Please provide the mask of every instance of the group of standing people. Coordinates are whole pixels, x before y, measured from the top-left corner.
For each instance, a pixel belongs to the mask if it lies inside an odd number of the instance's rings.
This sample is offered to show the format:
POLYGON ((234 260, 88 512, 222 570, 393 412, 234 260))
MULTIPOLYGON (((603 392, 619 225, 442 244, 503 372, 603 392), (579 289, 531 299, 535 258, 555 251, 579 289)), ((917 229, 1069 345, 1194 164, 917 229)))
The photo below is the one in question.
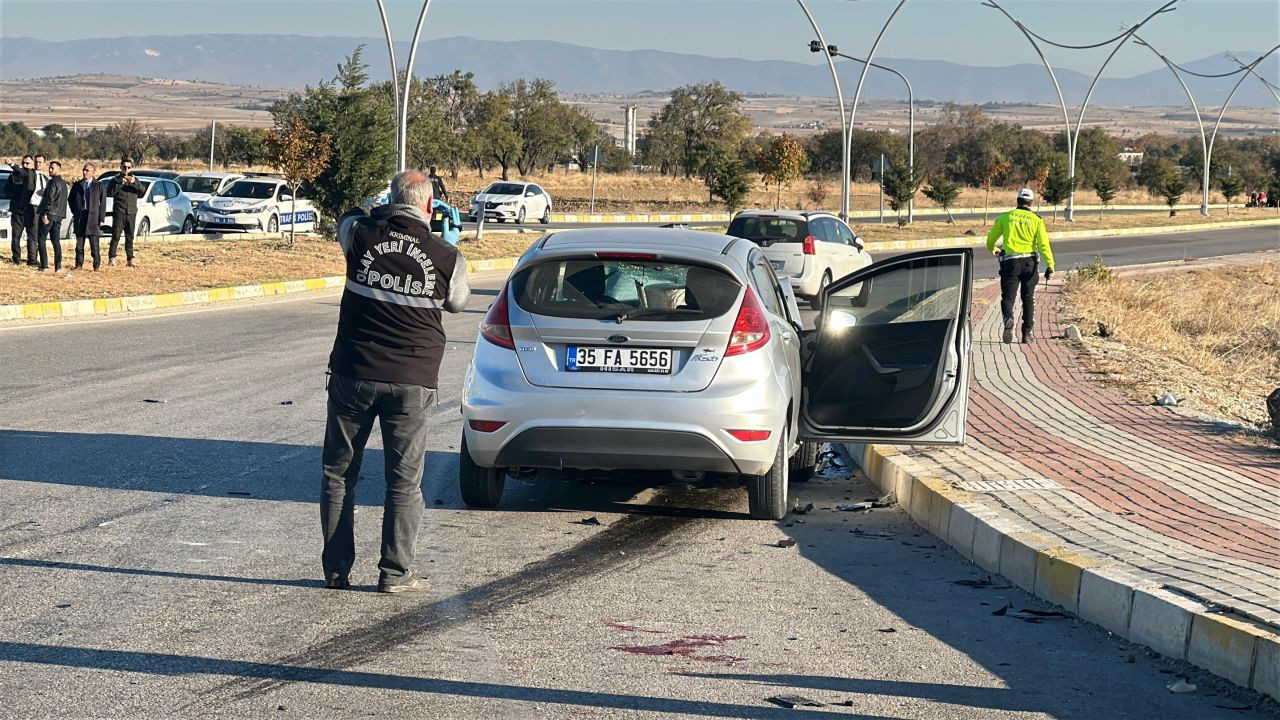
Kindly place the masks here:
POLYGON ((11 260, 16 265, 22 265, 22 238, 26 236, 26 264, 43 272, 49 270, 48 246, 52 245, 54 273, 62 271, 62 225, 70 213, 76 240, 74 269, 82 269, 85 261, 85 244, 89 245, 93 271, 99 271, 101 264, 100 239, 107 212, 107 198, 112 200, 112 227, 107 264, 114 264, 121 235, 125 236, 125 252, 128 267, 134 267, 134 238, 138 199, 144 192, 143 186, 132 173, 133 163, 127 158, 121 160, 120 173, 104 183, 95 179, 96 166, 91 162, 83 165, 81 179, 69 184, 62 176, 62 164, 51 160, 46 170, 44 155, 24 155, 16 166, 12 161, 6 194, 10 197, 11 260))
POLYGON ((1269 196, 1267 190, 1262 190, 1249 193, 1246 207, 1275 207, 1277 203, 1277 198, 1274 193, 1269 196))

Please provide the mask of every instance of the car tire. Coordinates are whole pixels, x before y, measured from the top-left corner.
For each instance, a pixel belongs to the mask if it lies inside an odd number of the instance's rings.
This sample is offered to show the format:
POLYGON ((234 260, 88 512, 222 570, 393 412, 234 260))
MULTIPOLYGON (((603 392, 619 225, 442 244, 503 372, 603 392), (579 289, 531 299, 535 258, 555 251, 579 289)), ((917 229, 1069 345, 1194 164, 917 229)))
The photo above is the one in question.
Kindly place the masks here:
POLYGON ((149 218, 144 217, 139 224, 135 236, 140 237, 146 237, 150 235, 151 230, 149 218))
POLYGON ((517 216, 515 220, 515 224, 520 225, 524 224, 526 216, 526 208, 522 206, 518 210, 517 216))
POLYGON ((540 219, 540 223, 545 225, 549 224, 551 215, 551 207, 549 203, 545 209, 543 214, 540 219))
POLYGON ((821 443, 804 441, 800 444, 799 448, 790 460, 790 480, 796 482, 805 482, 812 478, 817 462, 817 458, 821 443))
POLYGON ((182 234, 191 234, 195 232, 195 221, 192 216, 188 215, 185 219, 180 232, 182 234))
POLYGON ((464 434, 459 451, 459 488, 463 502, 470 507, 489 508, 496 507, 500 502, 505 482, 505 472, 500 468, 486 468, 478 466, 471 457, 464 434))
POLYGON ((279 232, 279 220, 278 216, 273 214, 268 221, 266 231, 269 234, 274 234, 279 232))
POLYGON ((772 520, 781 520, 789 511, 788 504, 789 460, 787 456, 788 440, 784 434, 778 444, 773 464, 764 475, 747 476, 747 490, 750 516, 755 519, 772 520))
POLYGON ((826 270, 821 278, 817 294, 810 300, 811 309, 817 310, 821 309, 821 295, 832 282, 832 275, 830 270, 826 270))

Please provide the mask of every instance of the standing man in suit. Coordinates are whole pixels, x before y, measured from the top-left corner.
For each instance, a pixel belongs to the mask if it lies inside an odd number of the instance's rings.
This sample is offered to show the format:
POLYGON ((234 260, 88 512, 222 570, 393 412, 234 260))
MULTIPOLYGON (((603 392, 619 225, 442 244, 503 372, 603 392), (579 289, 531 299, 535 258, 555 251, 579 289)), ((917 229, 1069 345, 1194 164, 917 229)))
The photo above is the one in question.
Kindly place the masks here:
POLYGON ((62 263, 61 234, 62 222, 66 215, 68 204, 68 184, 60 177, 61 163, 53 160, 49 165, 49 177, 40 203, 36 210, 38 226, 38 239, 40 271, 48 271, 48 260, 46 246, 46 239, 51 241, 54 253, 54 273, 60 272, 62 263))
POLYGON ((128 267, 134 267, 134 251, 133 246, 137 214, 137 201, 144 191, 142 185, 132 174, 133 162, 128 158, 123 158, 120 164, 121 173, 110 181, 109 194, 113 201, 113 214, 112 237, 109 248, 108 265, 112 265, 117 253, 121 232, 125 233, 125 250, 128 267))
POLYGON ((34 157, 34 167, 28 177, 28 186, 30 190, 29 201, 24 213, 25 232, 27 236, 27 265, 34 267, 38 266, 36 259, 40 220, 38 213, 38 209, 43 199, 48 180, 48 176, 45 171, 45 165, 46 157, 38 153, 34 157))
MULTIPOLYGON (((35 179, 32 175, 33 159, 32 155, 23 155, 19 165, 10 164, 12 170, 7 182, 7 193, 10 199, 11 247, 11 261, 16 265, 21 263, 22 238, 26 228, 25 217, 35 179)), ((34 259, 29 253, 28 258, 29 265, 34 259)))
POLYGON ((84 261, 84 246, 88 239, 95 273, 99 270, 101 261, 100 248, 101 226, 105 219, 106 195, 103 183, 94 182, 95 164, 89 163, 83 167, 81 180, 71 187, 69 195, 69 204, 73 219, 73 228, 76 236, 75 269, 82 269, 84 261))

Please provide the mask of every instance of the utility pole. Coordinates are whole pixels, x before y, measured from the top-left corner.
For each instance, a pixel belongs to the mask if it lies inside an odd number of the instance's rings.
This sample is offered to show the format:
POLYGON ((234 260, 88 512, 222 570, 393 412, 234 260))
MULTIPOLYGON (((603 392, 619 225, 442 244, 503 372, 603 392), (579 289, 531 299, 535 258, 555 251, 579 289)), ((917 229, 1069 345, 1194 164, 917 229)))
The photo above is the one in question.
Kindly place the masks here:
POLYGON ((216 120, 211 120, 211 127, 210 149, 209 160, 209 170, 211 173, 214 169, 214 154, 216 131, 216 120))
POLYGON ((388 48, 388 54, 391 65, 391 81, 393 89, 393 99, 397 105, 396 162, 396 172, 402 172, 406 166, 406 148, 408 115, 414 66, 419 41, 432 0, 424 0, 415 31, 410 46, 409 56, 405 72, 404 87, 400 88, 399 69, 396 65, 393 38, 387 17, 383 0, 376 0, 382 22, 388 48))
POLYGON ((832 77, 841 118, 841 207, 840 216, 846 223, 849 219, 850 203, 850 179, 849 166, 850 154, 849 141, 850 131, 840 82, 833 58, 838 52, 836 46, 827 44, 816 21, 803 0, 797 0, 818 38, 816 41, 810 41, 809 48, 811 52, 825 52, 825 57, 832 77))
MULTIPOLYGON (((912 86, 906 76, 896 70, 876 63, 870 63, 871 66, 894 74, 904 82, 907 92, 909 111, 909 144, 908 163, 914 181, 915 177, 914 164, 914 102, 912 86)), ((914 222, 914 197, 908 202, 908 222, 914 222)), ((866 61, 833 50, 833 54, 857 62, 866 64, 866 61)))

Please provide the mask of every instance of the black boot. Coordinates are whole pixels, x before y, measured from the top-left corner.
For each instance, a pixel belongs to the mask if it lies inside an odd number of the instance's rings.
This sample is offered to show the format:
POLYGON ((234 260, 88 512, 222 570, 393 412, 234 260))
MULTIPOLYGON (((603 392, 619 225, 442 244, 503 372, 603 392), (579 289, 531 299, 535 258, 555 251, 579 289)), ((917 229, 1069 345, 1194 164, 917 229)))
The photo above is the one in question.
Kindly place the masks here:
POLYGON ((1003 339, 1002 337, 1004 343, 1009 344, 1013 342, 1013 331, 1015 322, 1013 318, 1007 318, 1004 320, 1003 339))
POLYGON ((1021 344, 1030 344, 1034 341, 1033 334, 1033 326, 1023 326, 1021 334, 1021 344))

